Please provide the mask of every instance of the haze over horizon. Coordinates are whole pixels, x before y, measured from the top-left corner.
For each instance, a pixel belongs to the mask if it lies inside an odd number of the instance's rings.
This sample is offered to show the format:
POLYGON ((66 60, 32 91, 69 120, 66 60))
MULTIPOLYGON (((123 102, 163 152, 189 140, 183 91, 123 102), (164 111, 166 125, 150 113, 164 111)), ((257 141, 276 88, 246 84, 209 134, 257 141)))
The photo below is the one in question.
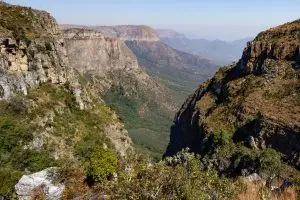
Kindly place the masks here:
POLYGON ((154 28, 165 29, 171 29, 185 34, 191 38, 201 38, 213 40, 217 39, 224 40, 236 40, 249 37, 253 37, 258 33, 268 28, 282 24, 299 18, 300 0, 294 0, 284 1, 278 0, 269 1, 271 0, 261 1, 257 0, 249 1, 240 1, 234 0, 224 1, 220 0, 204 1, 188 0, 184 1, 176 0, 167 0, 163 1, 155 0, 150 1, 142 0, 129 0, 125 2, 121 0, 113 0, 109 1, 99 0, 87 0, 83 1, 77 0, 68 0, 64 1, 56 0, 5 0, 9 3, 30 6, 37 9, 42 9, 48 11, 57 19, 58 23, 63 24, 94 25, 148 25, 154 28))

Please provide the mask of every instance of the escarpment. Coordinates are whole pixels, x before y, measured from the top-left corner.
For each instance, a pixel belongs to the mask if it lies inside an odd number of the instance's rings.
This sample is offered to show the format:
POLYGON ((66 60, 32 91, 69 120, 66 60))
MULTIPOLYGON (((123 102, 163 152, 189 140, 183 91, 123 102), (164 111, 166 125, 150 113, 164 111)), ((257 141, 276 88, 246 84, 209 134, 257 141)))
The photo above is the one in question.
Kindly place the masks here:
POLYGON ((141 68, 140 64, 135 56, 122 39, 106 36, 96 30, 73 28, 64 30, 64 35, 69 58, 70 65, 82 74, 89 80, 95 90, 103 97, 104 101, 116 109, 129 130, 129 134, 138 145, 150 146, 157 145, 158 147, 153 148, 155 152, 159 149, 160 155, 167 144, 168 128, 171 122, 171 115, 175 110, 176 104, 172 99, 171 91, 163 84, 162 80, 153 77, 149 75, 141 68))
POLYGON ((172 155, 184 148, 188 147, 193 151, 201 154, 205 154, 210 136, 221 134, 229 136, 236 144, 241 144, 252 149, 258 149, 263 150, 269 148, 274 149, 283 154, 283 160, 300 169, 300 108, 299 104, 300 96, 300 85, 299 78, 300 56, 299 52, 300 44, 300 21, 298 20, 269 30, 262 32, 251 42, 246 47, 241 58, 238 63, 220 69, 213 78, 202 84, 186 101, 176 115, 175 121, 171 131, 170 142, 165 155, 172 155))
POLYGON ((116 26, 95 26, 65 25, 61 25, 62 28, 66 30, 73 27, 76 28, 90 29, 101 33, 107 37, 112 38, 117 38, 122 41, 124 41, 128 49, 130 49, 132 53, 136 58, 140 67, 152 77, 158 77, 164 81, 167 87, 173 90, 172 99, 177 104, 183 100, 192 90, 198 86, 199 82, 206 80, 209 77, 218 69, 218 66, 212 64, 209 60, 190 54, 176 50, 163 43, 159 38, 157 32, 153 29, 147 26, 136 26, 132 25, 116 26))
POLYGON ((65 47, 64 49, 64 41, 58 26, 53 18, 48 13, 27 8, 1 4, 0 7, 1 18, 0 27, 0 44, 1 52, 0 56, 1 74, 0 83, 1 99, 8 99, 18 92, 22 93, 26 95, 29 88, 33 87, 45 82, 49 81, 56 84, 63 84, 68 81, 73 83, 74 79, 72 69, 69 68, 65 47))
POLYGON ((132 143, 123 124, 113 110, 104 104, 98 93, 91 87, 88 81, 80 83, 81 74, 72 68, 69 62, 64 38, 54 18, 45 12, 26 7, 15 6, 6 4, 0 4, 0 108, 0 136, 1 140, 0 157, 2 162, 0 166, 6 168, 9 163, 14 163, 17 156, 27 155, 22 166, 15 164, 14 168, 22 172, 30 165, 37 165, 34 159, 44 158, 47 162, 41 167, 28 169, 33 172, 45 167, 51 167, 60 159, 79 160, 77 150, 87 141, 91 140, 101 145, 105 144, 121 155, 125 155, 126 151, 132 149, 132 143), (39 158, 32 158, 39 155, 39 158))

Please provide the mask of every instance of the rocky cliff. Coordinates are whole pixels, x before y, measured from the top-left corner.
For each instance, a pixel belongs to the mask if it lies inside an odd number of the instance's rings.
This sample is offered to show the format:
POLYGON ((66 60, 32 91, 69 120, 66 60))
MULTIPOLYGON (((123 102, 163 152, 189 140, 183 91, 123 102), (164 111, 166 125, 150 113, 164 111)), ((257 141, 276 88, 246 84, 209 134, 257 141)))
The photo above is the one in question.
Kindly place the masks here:
MULTIPOLYGON (((237 64, 222 68, 216 73, 214 77, 201 85, 186 101, 176 115, 171 134, 169 146, 165 155, 172 155, 183 148, 188 147, 193 151, 204 155, 213 146, 208 146, 210 136, 215 136, 221 133, 232 139, 235 144, 242 144, 252 150, 263 150, 267 148, 271 148, 283 154, 283 160, 300 169, 300 108, 299 104, 300 96, 299 72, 300 64, 300 55, 299 51, 300 43, 300 20, 292 22, 260 33, 252 42, 249 42, 243 53, 242 57, 237 64)), ((231 151, 234 151, 232 146, 231 151)))
POLYGON ((51 83, 55 87, 63 87, 68 84, 68 89, 75 99, 81 109, 92 107, 93 103, 89 100, 93 94, 89 89, 78 83, 78 76, 70 66, 63 36, 55 20, 49 13, 28 8, 10 5, 0 4, 1 18, 1 26, 0 39, 1 45, 0 64, 1 68, 0 89, 1 100, 9 100, 19 94, 27 96, 30 89, 34 89, 43 84, 47 84, 51 83))
POLYGON ((89 157, 94 148, 105 146, 116 154, 123 156, 132 148, 132 142, 124 125, 114 111, 103 103, 103 101, 88 79, 83 80, 83 75, 73 69, 69 62, 64 38, 54 18, 47 13, 30 8, 10 5, 0 3, 0 10, 0 143, 0 175, 1 179, 0 188, 0 196, 11 196, 14 183, 24 174, 42 170, 48 167, 59 166, 62 161, 73 162, 78 165, 89 157))
POLYGON ((74 82, 72 75, 72 70, 68 66, 68 61, 65 48, 64 47, 64 41, 58 26, 53 18, 48 13, 40 11, 10 5, 6 6, 2 4, 0 7, 1 18, 0 27, 0 45, 1 50, 0 61, 1 68, 0 91, 0 95, 1 99, 8 99, 13 96, 16 92, 20 92, 26 95, 29 88, 48 81, 59 84, 63 84, 67 81, 74 82))
POLYGON ((124 41, 126 45, 132 52, 137 59, 140 66, 142 68, 152 77, 160 77, 170 89, 174 91, 172 96, 174 101, 178 103, 184 100, 185 97, 198 86, 199 82, 202 82, 215 73, 218 67, 210 62, 209 60, 174 49, 160 41, 157 31, 147 26, 135 26, 131 25, 113 26, 95 26, 65 25, 61 25, 62 29, 73 28, 81 28, 94 30, 103 33, 105 36, 117 38, 124 41))
POLYGON ((78 71, 91 81, 93 86, 108 104, 112 105, 119 113, 127 126, 129 133, 137 144, 141 145, 141 139, 144 146, 149 146, 156 151, 162 152, 162 150, 167 143, 167 137, 168 127, 171 121, 171 116, 176 108, 176 104, 171 98, 170 92, 161 82, 161 80, 149 76, 140 66, 135 56, 122 39, 105 36, 101 33, 97 31, 88 29, 81 29, 77 28, 64 30, 66 46, 70 60, 70 66, 78 71), (162 124, 157 127, 153 127, 154 121, 159 119, 162 124), (158 137, 160 138, 155 140, 154 148, 152 147, 152 139, 158 137), (161 125, 165 133, 161 135, 161 125))
POLYGON ((113 86, 117 85, 121 85, 125 88, 126 95, 132 96, 137 95, 150 95, 154 98, 152 100, 166 109, 170 111, 174 111, 175 107, 174 103, 167 101, 170 100, 167 94, 167 90, 164 86, 144 72, 140 66, 136 58, 132 52, 120 38, 114 38, 108 37, 96 31, 85 29, 69 29, 64 31, 66 42, 66 46, 70 60, 70 65, 81 73, 89 75, 91 77, 98 77, 93 81, 97 82, 97 86, 103 94, 104 93, 113 86), (136 94, 138 90, 141 94, 136 94))

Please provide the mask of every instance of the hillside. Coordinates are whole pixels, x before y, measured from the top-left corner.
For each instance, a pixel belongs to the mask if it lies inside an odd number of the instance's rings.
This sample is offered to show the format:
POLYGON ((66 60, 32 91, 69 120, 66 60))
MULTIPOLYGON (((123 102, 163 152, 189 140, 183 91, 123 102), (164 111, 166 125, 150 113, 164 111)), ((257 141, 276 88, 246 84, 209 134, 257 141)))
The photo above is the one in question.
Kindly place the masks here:
POLYGON ((191 91, 198 86, 199 81, 203 81, 213 73, 217 68, 208 61, 186 53, 178 51, 167 46, 160 42, 155 30, 145 26, 133 26, 129 25, 119 26, 93 26, 89 27, 74 25, 60 25, 64 30, 67 48, 71 66, 82 73, 94 82, 97 86, 101 95, 106 102, 116 110, 124 122, 137 148, 143 151, 148 151, 159 159, 166 148, 168 141, 169 128, 171 125, 174 114, 178 106, 191 91))
POLYGON ((85 79, 91 81, 102 97, 104 101, 117 111, 121 118, 124 122, 129 133, 137 147, 143 151, 147 150, 158 158, 160 158, 168 142, 168 135, 172 117, 177 105, 171 98, 171 91, 164 86, 159 79, 155 79, 148 75, 140 66, 135 56, 122 40, 118 38, 108 37, 96 31, 87 29, 66 29, 64 33, 70 66, 84 75, 85 79))
MULTIPOLYGON (((249 174, 260 171, 264 166, 260 164, 263 159, 275 159, 276 155, 291 166, 300 169, 300 156, 299 152, 300 130, 299 79, 300 57, 299 49, 300 45, 300 21, 299 20, 261 32, 252 42, 249 42, 243 53, 242 57, 237 64, 221 68, 214 77, 201 85, 186 101, 176 115, 171 134, 170 143, 165 155, 172 155, 184 148, 189 147, 192 151, 200 154, 205 157, 206 161, 216 167, 220 172, 231 175, 249 174), (260 154, 265 158, 259 158, 260 154)), ((275 174, 279 172, 278 165, 274 165, 275 174)))
POLYGON ((139 61, 144 68, 148 73, 161 78, 166 81, 166 83, 170 88, 178 93, 182 93, 182 97, 186 97, 186 95, 192 91, 198 86, 199 82, 203 82, 215 72, 219 68, 208 60, 183 52, 174 49, 166 45, 160 41, 153 42, 143 41, 132 41, 128 40, 130 41, 126 41, 127 46, 132 50, 137 57, 139 61))
POLYGON ((196 88, 200 82, 202 82, 212 75, 217 71, 218 67, 206 59, 198 56, 176 50, 161 42, 160 38, 155 30, 147 26, 126 25, 114 26, 95 26, 65 25, 60 25, 64 30, 71 27, 80 28, 87 28, 98 31, 109 37, 117 37, 125 42, 127 46, 133 53, 137 57, 139 64, 150 76, 161 79, 174 93, 173 99, 177 103, 182 102, 186 96, 196 88))
POLYGON ((106 106, 90 84, 80 82, 80 75, 70 67, 63 37, 55 20, 50 14, 30 8, 3 4, 1 2, 0 7, 0 117, 0 198, 11 197, 14 191, 14 187, 22 175, 36 172, 49 167, 60 166, 65 162, 80 166, 88 160, 95 149, 107 146, 114 156, 124 156, 126 152, 132 150, 132 142, 118 117, 110 107, 106 106))
MULTIPOLYGON (((238 63, 221 69, 212 79, 204 83, 188 99, 177 114, 172 131, 170 144, 165 159, 153 161, 144 150, 148 149, 153 152, 165 145, 166 137, 165 128, 170 122, 168 118, 174 107, 176 92, 164 86, 161 79, 147 74, 140 65, 139 60, 127 45, 128 39, 105 36, 97 31, 84 28, 72 28, 61 32, 55 20, 49 13, 27 7, 13 6, 0 1, 0 200, 28 200, 47 199, 51 200, 102 199, 187 199, 239 199, 280 199, 297 200, 300 195, 299 151, 299 70, 300 66, 299 45, 300 20, 271 29, 259 34, 255 40, 249 43, 238 63), (126 129, 133 138, 141 139, 140 144, 152 144, 150 147, 135 146, 142 149, 135 149, 126 129)), ((133 42, 154 42, 149 34, 143 31, 127 32, 124 37, 134 37, 133 42)), ((163 55, 171 64, 173 59, 163 55)), ((131 26, 123 26, 127 30, 133 30, 131 26)))

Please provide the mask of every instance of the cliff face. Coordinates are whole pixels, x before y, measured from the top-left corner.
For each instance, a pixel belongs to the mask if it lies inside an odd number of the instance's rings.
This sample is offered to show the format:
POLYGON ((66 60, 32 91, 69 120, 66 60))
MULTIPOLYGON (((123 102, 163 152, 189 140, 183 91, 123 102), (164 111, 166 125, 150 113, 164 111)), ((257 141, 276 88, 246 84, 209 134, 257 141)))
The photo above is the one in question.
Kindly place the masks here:
POLYGON ((161 154, 167 144, 168 130, 171 123, 171 116, 176 108, 176 104, 171 98, 170 92, 161 82, 161 80, 149 76, 140 66, 135 56, 122 39, 105 36, 100 32, 93 30, 76 28, 64 30, 64 34, 70 65, 71 66, 89 79, 95 90, 103 97, 104 101, 114 107, 119 113, 129 130, 129 134, 138 145, 149 146, 154 149, 154 152, 161 154), (152 125, 158 124, 156 127, 152 125), (152 146, 159 146, 154 148, 152 146))
POLYGON ((13 93, 20 92, 26 95, 28 93, 28 89, 35 86, 48 81, 59 84, 64 84, 67 80, 73 83, 72 70, 68 66, 68 61, 63 38, 55 21, 48 13, 40 11, 33 10, 29 8, 22 8, 15 6, 6 6, 2 4, 0 6, 1 19, 0 26, 0 63, 1 67, 0 84, 0 99, 8 99, 13 96, 13 93))
POLYGON ((122 85, 128 95, 133 95, 138 91, 142 93, 150 93, 156 97, 153 100, 171 110, 174 110, 174 105, 167 103, 167 100, 163 100, 163 97, 165 97, 166 89, 142 70, 135 56, 122 40, 105 36, 96 31, 84 29, 69 29, 65 31, 66 46, 70 60, 70 65, 75 69, 84 74, 87 74, 92 77, 96 77, 95 81, 101 92, 103 93, 109 89, 114 85, 122 85))
POLYGON ((299 80, 300 56, 299 52, 300 42, 300 21, 299 20, 268 30, 259 34, 253 41, 248 44, 243 53, 242 57, 237 64, 222 68, 216 73, 214 77, 201 85, 186 101, 176 115, 175 122, 172 128, 169 145, 167 150, 166 155, 171 155, 183 148, 188 147, 194 152, 201 153, 205 152, 207 138, 220 132, 229 134, 235 143, 242 143, 246 146, 253 149, 259 149, 272 148, 284 155, 283 159, 298 168, 300 168, 300 108, 299 104, 300 84, 299 80))
POLYGON ((125 41, 126 46, 130 49, 135 57, 136 57, 139 64, 151 77, 158 77, 166 82, 167 86, 174 91, 173 100, 175 102, 180 102, 193 90, 197 87, 199 83, 211 76, 217 71, 218 67, 210 62, 209 60, 171 48, 160 41, 157 31, 147 26, 134 26, 130 25, 116 26, 89 26, 89 27, 77 25, 61 25, 62 29, 73 28, 78 28, 91 29, 101 33, 106 36, 112 38, 117 38, 120 40, 125 41))
MULTIPOLYGON (((92 153, 97 149, 101 148, 111 152, 115 159, 125 156, 127 152, 133 150, 132 142, 124 125, 119 116, 109 107, 105 105, 92 81, 79 72, 73 69, 69 62, 69 58, 67 54, 65 41, 55 21, 48 13, 25 7, 16 6, 0 3, 0 145, 0 178, 0 197, 5 199, 16 198, 14 187, 22 175, 43 170, 50 167, 62 167, 64 163, 68 163, 68 167, 85 166, 90 159, 92 153)), ((38 182, 33 182, 27 179, 19 186, 15 186, 18 198, 31 198, 34 188, 45 184, 38 182)), ((104 59, 103 63, 114 62, 115 55, 112 49, 107 58, 99 57, 104 59)), ((43 181, 40 177, 39 181, 43 181)))
MULTIPOLYGON (((107 142, 112 144, 112 148, 124 156, 127 150, 132 148, 132 142, 118 117, 112 110, 105 106, 99 96, 88 83, 80 84, 78 77, 81 77, 80 73, 75 72, 70 65, 63 36, 54 18, 44 11, 40 11, 25 7, 0 4, 0 101, 1 110, 0 114, 1 144, 19 141, 11 146, 18 147, 23 144, 23 150, 20 150, 20 154, 27 150, 48 152, 50 158, 58 159, 63 158, 75 158, 75 149, 79 142, 89 134, 88 127, 90 122, 79 119, 79 113, 84 114, 84 112, 91 121, 101 121, 101 116, 105 116, 111 121, 105 121, 98 126, 96 135, 104 142, 108 138, 107 142), (21 135, 10 141, 2 141, 11 134, 15 134, 16 130, 4 131, 7 123, 14 127, 22 127, 21 135), (24 134, 28 132, 28 138, 24 139, 24 134), (73 139, 69 139, 71 131, 73 135, 73 139), (73 126, 74 121, 79 122, 73 126)), ((8 148, 4 146, 0 152, 9 154, 8 159, 13 159, 15 151, 6 152, 8 148)))

